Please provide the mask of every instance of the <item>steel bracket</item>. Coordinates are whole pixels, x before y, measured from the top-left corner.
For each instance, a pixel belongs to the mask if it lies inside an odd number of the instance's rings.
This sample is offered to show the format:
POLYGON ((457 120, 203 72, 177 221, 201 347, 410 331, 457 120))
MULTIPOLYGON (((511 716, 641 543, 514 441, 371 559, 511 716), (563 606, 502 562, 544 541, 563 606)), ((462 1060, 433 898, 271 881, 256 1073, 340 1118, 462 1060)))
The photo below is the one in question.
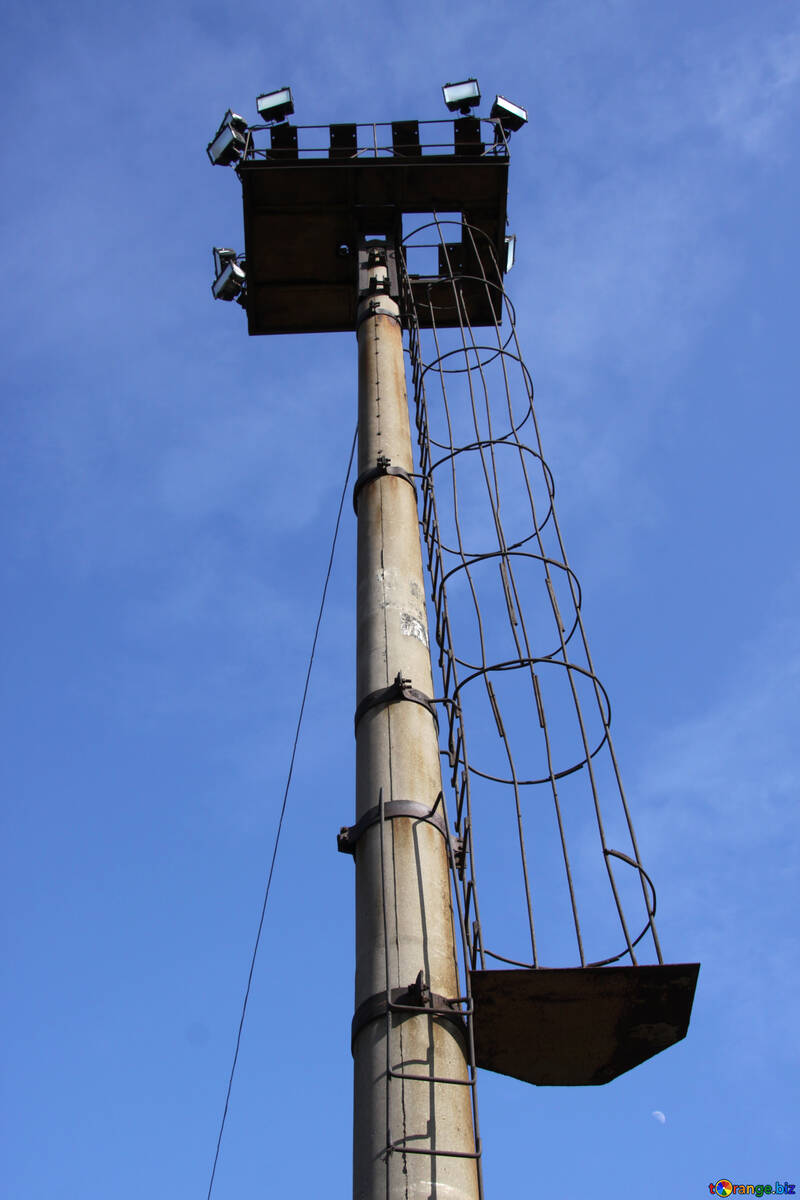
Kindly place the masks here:
POLYGON ((395 249, 388 241, 369 241, 362 239, 358 248, 358 294, 360 299, 376 293, 385 294, 399 301, 400 291, 395 249), (373 272, 382 268, 386 274, 378 278, 373 272))
POLYGON ((438 717, 432 699, 411 686, 411 681, 402 677, 399 671, 392 684, 387 687, 373 691, 363 698, 356 708, 354 716, 354 729, 357 733, 358 724, 365 713, 374 707, 399 701, 410 701, 420 705, 428 710, 433 717, 438 731, 438 717))
POLYGON ((392 1013, 407 1017, 418 1015, 430 1015, 452 1022, 463 1035, 466 1031, 466 1012, 461 1008, 462 1000, 458 998, 450 999, 432 992, 424 980, 424 972, 420 971, 414 983, 404 988, 394 988, 389 992, 378 992, 367 998, 355 1011, 351 1025, 351 1053, 356 1038, 361 1030, 371 1022, 392 1013))
MULTIPOLYGON (((356 324, 356 333, 360 329, 361 325, 367 320, 373 317, 380 316, 388 317, 402 327, 402 321, 395 311, 387 307, 383 306, 380 300, 374 297, 365 304, 360 305, 359 314, 356 324)), ((365 297, 359 297, 362 301, 365 297)))
POLYGON ((353 510, 358 513, 358 496, 365 485, 375 479, 388 475, 395 476, 406 480, 411 486, 416 496, 416 488, 412 476, 402 468, 391 466, 391 460, 387 457, 382 455, 377 458, 376 466, 365 470, 356 480, 353 491, 353 510))
MULTIPOLYGON (((387 820, 404 817, 433 824, 447 839, 447 828, 443 817, 435 808, 431 809, 420 802, 400 799, 386 802, 383 807, 384 816, 387 820)), ((340 852, 354 855, 356 845, 365 831, 381 820, 381 805, 376 805, 365 813, 356 824, 350 827, 342 827, 337 837, 337 847, 340 852)))

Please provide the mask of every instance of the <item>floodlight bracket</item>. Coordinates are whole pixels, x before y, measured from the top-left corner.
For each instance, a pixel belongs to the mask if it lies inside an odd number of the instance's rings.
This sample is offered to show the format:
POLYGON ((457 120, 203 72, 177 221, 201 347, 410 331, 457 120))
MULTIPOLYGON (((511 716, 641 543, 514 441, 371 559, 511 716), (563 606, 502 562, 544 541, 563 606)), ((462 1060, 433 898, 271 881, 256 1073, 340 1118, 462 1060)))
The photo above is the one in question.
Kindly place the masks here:
POLYGON ((399 277, 397 268, 396 253, 391 239, 375 240, 364 237, 360 241, 358 249, 358 294, 359 300, 371 295, 380 294, 387 295, 398 302, 400 297, 399 277), (385 268, 386 274, 381 278, 374 274, 375 269, 385 268))

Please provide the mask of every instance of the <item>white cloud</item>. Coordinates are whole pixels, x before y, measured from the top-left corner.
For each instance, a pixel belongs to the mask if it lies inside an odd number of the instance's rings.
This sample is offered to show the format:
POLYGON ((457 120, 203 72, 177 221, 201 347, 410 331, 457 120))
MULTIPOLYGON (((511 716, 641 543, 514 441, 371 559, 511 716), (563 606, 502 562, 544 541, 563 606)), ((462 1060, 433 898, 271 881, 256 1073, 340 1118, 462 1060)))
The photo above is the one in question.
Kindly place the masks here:
POLYGON ((714 63, 710 74, 707 113, 708 121, 728 142, 751 155, 759 156, 774 155, 784 157, 781 135, 793 136, 793 113, 796 118, 800 93, 800 27, 786 33, 755 40, 748 38, 725 49, 714 63))
MULTIPOLYGON (((544 60, 554 83, 548 94, 550 127, 537 148, 536 165, 547 177, 547 187, 537 192, 536 249, 528 251, 535 281, 531 321, 548 360, 574 392, 585 391, 592 371, 611 368, 622 377, 668 378, 697 343, 718 300, 736 284, 738 252, 719 230, 719 222, 746 203, 753 186, 753 155, 765 159, 789 132, 793 113, 800 107, 800 30, 779 34, 756 27, 737 37, 715 29, 696 36, 682 54, 658 55, 653 48, 627 67, 623 88, 609 83, 587 102, 583 84, 563 52, 544 60)), ((518 217, 519 197, 511 187, 512 218, 518 217)))
MULTIPOLYGON (((568 36, 580 6, 565 6, 564 21, 556 22, 553 8, 542 28, 541 97, 544 106, 520 139, 511 171, 510 214, 513 227, 523 232, 510 289, 518 309, 520 338, 537 384, 545 445, 559 480, 559 461, 570 463, 572 491, 564 490, 558 507, 568 517, 570 502, 602 512, 604 529, 615 528, 614 567, 625 562, 632 536, 658 518, 663 505, 641 467, 658 438, 668 432, 658 419, 684 405, 697 383, 686 375, 700 367, 713 391, 716 364, 703 356, 708 335, 754 268, 752 233, 759 221, 759 190, 773 171, 777 187, 800 98, 800 32, 780 30, 773 15, 755 14, 744 22, 714 25, 676 39, 668 53, 657 43, 655 26, 637 31, 639 53, 600 82, 587 61, 594 52, 612 52, 590 19, 580 39, 568 36), (536 155, 524 154, 521 138, 536 135, 536 155), (618 523, 622 494, 627 532, 618 523), (612 403, 596 404, 602 392, 612 403)), ((612 26, 633 19, 631 5, 614 8, 612 26)))
POLYGON ((766 1042, 779 1036, 788 1055, 797 1042, 787 1000, 800 982, 794 914, 800 901, 796 865, 800 851, 800 763, 796 754, 800 739, 800 633, 796 620, 798 581, 784 596, 785 614, 775 617, 755 641, 734 648, 729 676, 719 681, 708 704, 660 737, 645 753, 637 791, 637 828, 645 857, 660 887, 660 929, 667 957, 698 958, 703 964, 699 988, 705 1004, 717 1009, 723 1026, 737 1042, 737 1052, 758 1066, 766 1042))

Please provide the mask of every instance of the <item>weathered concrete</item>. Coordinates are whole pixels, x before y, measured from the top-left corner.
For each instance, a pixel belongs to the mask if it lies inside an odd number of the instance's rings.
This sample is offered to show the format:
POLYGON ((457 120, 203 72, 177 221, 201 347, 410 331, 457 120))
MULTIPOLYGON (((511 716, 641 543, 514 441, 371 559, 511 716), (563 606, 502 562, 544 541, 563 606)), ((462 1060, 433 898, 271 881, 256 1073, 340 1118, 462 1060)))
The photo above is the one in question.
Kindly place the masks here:
MULTIPOLYGON (((474 1159, 397 1150, 386 1155, 387 1144, 401 1140, 414 1149, 474 1153, 473 1132, 464 1040, 450 1022, 423 1015, 393 1016, 389 1057, 394 1071, 462 1080, 462 1085, 404 1081, 387 1076, 386 1018, 377 1019, 363 1027, 354 1042, 354 1200, 478 1200, 477 1168, 474 1159)), ((421 972, 431 992, 447 997, 457 997, 459 989, 447 853, 442 833, 428 823, 402 816, 384 823, 385 881, 381 880, 380 823, 369 826, 356 847, 356 1006, 387 988, 409 987, 421 972), (388 938, 388 980, 384 934, 384 889, 388 938)), ((358 504, 357 703, 370 693, 391 684, 399 673, 429 697, 433 691, 417 509, 413 490, 405 479, 382 475, 362 488, 358 504)), ((356 818, 384 800, 415 800, 432 808, 441 789, 438 737, 432 714, 420 704, 402 701, 368 709, 357 729, 356 818)), ((381 294, 378 312, 369 313, 368 299, 359 308, 368 314, 359 327, 359 473, 374 467, 380 455, 411 474, 413 467, 401 332, 395 303, 381 294)))

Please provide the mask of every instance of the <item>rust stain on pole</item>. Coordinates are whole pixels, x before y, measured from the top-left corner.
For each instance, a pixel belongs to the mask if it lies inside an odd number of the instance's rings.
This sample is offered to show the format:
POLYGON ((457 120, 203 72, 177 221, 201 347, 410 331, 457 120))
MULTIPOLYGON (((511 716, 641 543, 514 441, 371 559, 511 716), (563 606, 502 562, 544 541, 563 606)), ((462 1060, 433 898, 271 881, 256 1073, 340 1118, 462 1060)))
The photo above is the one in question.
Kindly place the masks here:
MULTIPOLYGON (((368 825, 356 846, 356 1007, 378 1003, 379 1014, 354 1032, 354 1200, 426 1200, 438 1194, 452 1200, 479 1200, 466 1044, 458 1023, 422 1012, 381 1010, 379 1005, 397 989, 412 990, 416 981, 435 997, 457 999, 459 986, 447 849, 441 830, 428 821, 394 815, 392 819, 368 825)), ((427 697, 433 692, 416 496, 405 478, 378 474, 365 484, 358 497, 357 704, 402 677, 427 697)), ((414 801, 434 810, 441 790, 438 732, 433 714, 424 705, 397 700, 365 709, 356 729, 356 817, 360 819, 382 801, 414 801)), ((370 311, 370 299, 361 300, 359 333, 359 475, 372 469, 381 456, 410 474, 413 466, 399 310, 394 301, 381 294, 379 312, 370 311)))

